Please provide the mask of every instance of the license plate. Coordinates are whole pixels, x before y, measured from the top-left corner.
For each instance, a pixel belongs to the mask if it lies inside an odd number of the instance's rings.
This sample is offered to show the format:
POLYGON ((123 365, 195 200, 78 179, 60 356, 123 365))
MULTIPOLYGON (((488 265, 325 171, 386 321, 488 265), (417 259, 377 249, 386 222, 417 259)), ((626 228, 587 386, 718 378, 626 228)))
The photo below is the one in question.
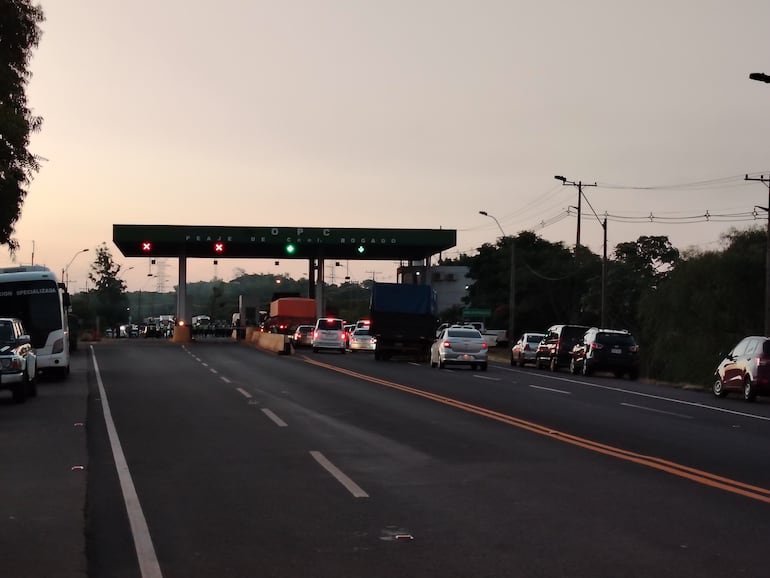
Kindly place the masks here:
POLYGON ((611 353, 616 354, 621 354, 622 352, 623 351, 619 348, 612 348, 611 351, 611 353))

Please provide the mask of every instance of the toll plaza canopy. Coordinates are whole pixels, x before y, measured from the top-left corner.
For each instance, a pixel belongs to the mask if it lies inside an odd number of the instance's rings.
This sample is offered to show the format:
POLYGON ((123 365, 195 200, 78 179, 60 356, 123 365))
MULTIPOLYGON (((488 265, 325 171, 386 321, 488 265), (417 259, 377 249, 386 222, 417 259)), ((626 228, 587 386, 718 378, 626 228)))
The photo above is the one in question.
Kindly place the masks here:
POLYGON ((292 227, 201 226, 183 225, 142 225, 114 224, 112 240, 125 257, 239 258, 351 259, 370 260, 420 260, 456 246, 456 230, 444 229, 395 229, 292 227))

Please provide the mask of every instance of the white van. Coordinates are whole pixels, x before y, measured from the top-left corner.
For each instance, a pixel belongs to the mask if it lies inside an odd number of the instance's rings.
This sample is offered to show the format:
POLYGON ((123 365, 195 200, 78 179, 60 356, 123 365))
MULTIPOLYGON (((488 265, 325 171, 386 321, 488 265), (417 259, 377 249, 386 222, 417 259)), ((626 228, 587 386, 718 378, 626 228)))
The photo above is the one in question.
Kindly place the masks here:
POLYGON ((317 352, 321 349, 331 349, 336 350, 343 354, 345 353, 347 342, 343 319, 328 317, 318 319, 313 332, 312 341, 312 348, 313 352, 317 352))

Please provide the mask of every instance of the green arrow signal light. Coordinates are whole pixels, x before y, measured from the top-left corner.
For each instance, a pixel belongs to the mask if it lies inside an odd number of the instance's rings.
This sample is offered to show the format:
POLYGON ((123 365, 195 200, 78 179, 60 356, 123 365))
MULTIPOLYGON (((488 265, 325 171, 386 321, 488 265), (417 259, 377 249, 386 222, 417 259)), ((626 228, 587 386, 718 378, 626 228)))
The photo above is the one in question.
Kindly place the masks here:
POLYGON ((365 247, 361 245, 359 245, 357 249, 357 251, 359 254, 363 254, 365 251, 365 247))

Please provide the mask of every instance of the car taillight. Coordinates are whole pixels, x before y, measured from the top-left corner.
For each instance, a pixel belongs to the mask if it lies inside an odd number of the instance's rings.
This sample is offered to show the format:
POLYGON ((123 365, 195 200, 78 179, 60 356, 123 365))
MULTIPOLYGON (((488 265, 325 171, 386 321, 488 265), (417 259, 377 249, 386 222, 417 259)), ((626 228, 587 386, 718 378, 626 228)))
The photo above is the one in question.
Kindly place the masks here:
POLYGON ((603 344, 596 342, 592 342, 590 348, 593 349, 601 349, 603 348, 603 344))
POLYGON ((341 337, 342 340, 346 340, 347 334, 344 332, 342 332, 340 337, 341 337))
POLYGON ((756 357, 756 362, 757 366, 766 366, 770 365, 770 360, 768 360, 768 358, 761 356, 756 357))
POLYGON ((481 347, 482 349, 486 349, 488 348, 488 344, 486 341, 482 343, 481 347))
POLYGON ((446 340, 442 342, 442 346, 446 348, 451 348, 451 342, 450 342, 446 340))
POLYGON ((630 352, 638 352, 639 350, 639 346, 637 345, 632 345, 634 346, 630 346, 629 349, 630 352))
POLYGON ((530 349, 530 347, 528 343, 524 345, 523 350, 525 351, 529 351, 530 349))
POLYGON ((318 339, 320 335, 320 334, 319 330, 314 330, 313 337, 313 339, 318 339))

